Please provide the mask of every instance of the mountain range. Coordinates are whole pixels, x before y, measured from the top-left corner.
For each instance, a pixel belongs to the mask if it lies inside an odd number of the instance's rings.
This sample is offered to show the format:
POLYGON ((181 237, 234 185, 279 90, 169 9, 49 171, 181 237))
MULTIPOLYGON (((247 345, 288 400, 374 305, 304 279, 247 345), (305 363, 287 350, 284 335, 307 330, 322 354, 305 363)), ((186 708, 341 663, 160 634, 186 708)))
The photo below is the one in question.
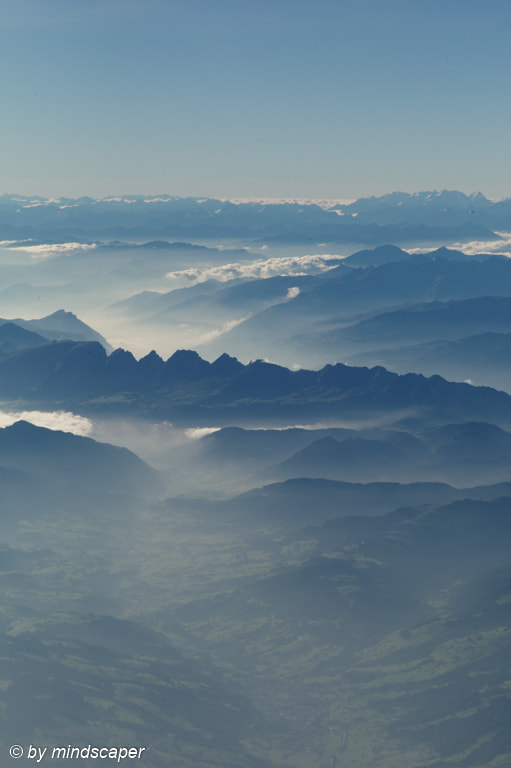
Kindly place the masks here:
MULTIPOLYGON (((280 360, 293 367, 318 367, 334 361, 355 364, 381 365, 392 369, 394 363, 400 372, 439 373, 462 381, 468 379, 505 389, 506 359, 498 350, 506 340, 493 338, 487 350, 485 365, 470 364, 472 341, 476 358, 484 339, 472 338, 487 333, 509 333, 509 299, 511 295, 511 261, 505 257, 452 258, 433 252, 363 267, 349 266, 346 258, 340 265, 318 275, 294 278, 295 290, 263 304, 263 300, 243 317, 223 301, 227 288, 208 293, 207 299, 194 298, 193 312, 187 313, 187 305, 183 302, 181 318, 192 323, 191 315, 206 316, 214 302, 221 307, 221 322, 227 324, 204 342, 196 345, 196 349, 210 358, 225 351, 244 360, 262 357, 280 360), (452 358, 463 355, 463 363, 458 366, 445 365, 439 345, 449 340, 463 340, 463 349, 452 358), (424 365, 420 362, 425 342, 435 344, 426 351, 424 365), (437 347, 439 368, 435 368, 437 347)), ((162 314, 158 320, 157 310, 149 308, 150 300, 142 320, 152 316, 154 322, 165 322, 162 314)), ((258 294, 263 297, 266 279, 256 282, 258 294)), ((247 292, 252 282, 243 284, 247 292)))
POLYGON ((0 197, 0 298, 4 315, 31 317, 36 306, 40 320, 0 320, 0 397, 5 428, 0 429, 0 652, 0 745, 110 744, 145 747, 146 768, 460 768, 503 768, 511 763, 511 562, 511 393, 442 378, 443 373, 488 385, 509 372, 511 261, 485 251, 506 250, 510 202, 443 192, 391 195, 345 203, 238 203, 223 200, 129 197, 123 199, 58 201, 12 196, 0 197), (28 420, 79 424, 89 438, 39 427, 28 420), (61 306, 71 307, 119 347, 112 352, 104 338, 61 306))
POLYGON ((419 374, 398 375, 383 368, 350 367, 340 363, 326 366, 320 370, 292 370, 259 360, 245 365, 225 354, 212 363, 202 359, 195 351, 178 350, 165 363, 154 351, 137 362, 131 353, 118 349, 109 356, 98 342, 56 342, 50 345, 21 351, 0 358, 0 397, 83 409, 113 409, 119 412, 152 414, 185 422, 191 420, 206 424, 222 419, 223 423, 273 419, 277 423, 298 419, 313 420, 328 414, 329 418, 383 414, 395 414, 412 410, 428 412, 432 419, 475 417, 505 424, 511 422, 511 396, 488 388, 447 381, 438 376, 427 378, 419 374))
MULTIPOLYGON (((229 427, 218 430, 200 439, 201 453, 194 458, 212 474, 224 475, 228 473, 236 478, 242 488, 292 479, 339 481, 353 483, 396 482, 408 484, 412 482, 439 482, 461 487, 506 482, 511 455, 511 433, 491 423, 480 421, 462 421, 438 423, 435 427, 426 419, 406 419, 377 427, 362 422, 357 429, 330 428, 244 429, 229 427)), ((330 486, 325 485, 325 494, 329 493, 330 486)))
POLYGON ((271 240, 285 242, 329 242, 368 243, 424 241, 451 241, 455 239, 498 239, 496 231, 505 230, 508 224, 511 204, 509 200, 493 202, 480 195, 467 196, 459 192, 443 191, 414 194, 395 193, 378 198, 364 198, 351 203, 320 205, 313 202, 234 202, 215 199, 179 198, 168 196, 149 198, 138 196, 97 200, 90 198, 47 200, 43 198, 6 195, 0 196, 0 235, 3 240, 53 238, 87 240, 91 238, 116 238, 132 240, 178 238, 209 238, 222 237, 271 240))
POLYGON ((111 352, 112 348, 102 335, 80 320, 73 313, 59 310, 49 315, 38 319, 26 320, 19 318, 9 320, 0 318, 0 352, 7 354, 17 351, 46 345, 50 341, 67 340, 71 339, 75 341, 97 341, 104 347, 107 352, 111 352))

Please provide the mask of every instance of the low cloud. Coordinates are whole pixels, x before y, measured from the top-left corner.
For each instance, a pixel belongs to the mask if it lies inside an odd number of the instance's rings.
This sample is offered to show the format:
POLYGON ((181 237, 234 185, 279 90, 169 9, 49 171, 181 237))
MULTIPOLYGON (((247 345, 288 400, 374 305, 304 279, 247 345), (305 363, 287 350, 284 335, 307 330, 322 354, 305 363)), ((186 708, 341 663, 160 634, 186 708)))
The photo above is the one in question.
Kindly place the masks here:
POLYGON ((313 254, 304 256, 278 257, 266 259, 259 259, 246 263, 233 263, 203 268, 198 267, 166 273, 169 280, 184 280, 189 282, 200 283, 211 279, 223 282, 243 278, 264 279, 277 276, 285 276, 318 274, 333 269, 343 259, 338 255, 313 254))
POLYGON ((62 411, 49 412, 39 411, 20 411, 14 412, 0 411, 0 429, 9 426, 19 421, 25 421, 33 424, 37 426, 53 430, 67 432, 82 436, 87 436, 91 434, 93 430, 93 423, 88 419, 70 412, 62 411))
MULTIPOLYGON (((477 240, 466 242, 449 243, 448 248, 451 250, 457 250, 468 255, 489 254, 499 254, 511 256, 511 232, 497 232, 500 239, 484 240, 477 240)), ((417 254, 428 253, 432 251, 432 247, 422 247, 418 248, 408 248, 407 251, 413 254, 417 254)))
POLYGON ((55 204, 59 202, 59 198, 49 198, 45 200, 38 200, 32 201, 21 206, 23 208, 31 208, 52 205, 50 204, 55 204))
POLYGON ((502 254, 511 255, 511 232, 497 232, 500 238, 499 240, 493 240, 487 241, 483 240, 479 241, 472 241, 469 243, 456 243, 448 247, 459 250, 470 255, 482 253, 502 254))
POLYGON ((99 202, 121 202, 127 204, 133 204, 139 201, 136 200, 138 199, 119 197, 111 197, 107 198, 101 198, 103 199, 96 201, 99 202))
POLYGON ((185 435, 188 439, 197 440, 202 438, 215 432, 220 431, 221 427, 202 427, 198 428, 190 428, 185 430, 185 435))
POLYGON ((25 241, 0 241, 0 247, 19 250, 23 251, 29 254, 33 260, 43 260, 66 253, 94 249, 98 246, 94 243, 86 244, 74 242, 51 244, 42 244, 30 245, 25 241))
POLYGON ((216 198, 223 202, 228 202, 236 204, 259 203, 263 205, 295 204, 300 205, 316 205, 324 209, 328 210, 336 205, 348 205, 356 202, 356 199, 348 198, 289 198, 255 197, 242 197, 240 198, 216 198))

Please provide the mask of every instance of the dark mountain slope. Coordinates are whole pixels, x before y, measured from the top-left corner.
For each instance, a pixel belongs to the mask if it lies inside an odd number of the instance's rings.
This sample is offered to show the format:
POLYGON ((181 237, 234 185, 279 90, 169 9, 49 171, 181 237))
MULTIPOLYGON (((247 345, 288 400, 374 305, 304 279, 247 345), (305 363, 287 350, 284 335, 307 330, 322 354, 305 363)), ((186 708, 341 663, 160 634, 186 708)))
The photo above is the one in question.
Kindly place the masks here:
POLYGON ((260 361, 241 366, 224 357, 212 364, 203 361, 195 352, 177 352, 166 363, 154 352, 137 362, 127 353, 119 352, 109 358, 100 344, 93 342, 60 342, 48 346, 16 353, 0 359, 0 396, 6 399, 70 404, 76 407, 112 407, 142 411, 184 419, 214 420, 275 418, 279 423, 314 419, 326 414, 331 418, 345 414, 392 413, 409 409, 420 409, 434 413, 439 418, 453 421, 470 418, 501 423, 511 423, 511 396, 486 388, 448 382, 438 376, 428 378, 414 374, 400 376, 381 368, 354 368, 341 364, 325 366, 321 371, 292 370, 260 361))
POLYGON ((27 330, 12 322, 5 322, 0 325, 0 352, 4 354, 9 354, 20 350, 47 345, 49 339, 32 331, 27 330))
POLYGON ((146 493, 151 490, 156 493, 161 486, 159 474, 128 449, 98 442, 89 438, 39 427, 24 421, 19 421, 11 426, 0 429, 0 466, 22 472, 60 484, 72 485, 75 489, 84 486, 95 490, 146 493))
POLYGON ((265 467, 276 462, 281 461, 305 447, 315 440, 330 435, 340 439, 347 437, 354 437, 358 434, 356 430, 339 428, 321 429, 304 429, 298 428, 276 429, 261 429, 249 430, 238 427, 226 427, 203 437, 201 441, 201 457, 208 461, 226 464, 243 462, 247 462, 250 467, 265 467))
POLYGON ((305 448, 275 467, 275 474, 280 477, 341 477, 355 481, 371 479, 376 480, 383 480, 389 476, 394 477, 396 465, 406 465, 406 454, 387 442, 375 440, 365 440, 358 437, 345 438, 341 443, 331 437, 326 437, 313 442, 305 448))
POLYGON ((308 530, 329 520, 349 516, 373 516, 382 515, 402 507, 446 504, 461 499, 491 500, 511 495, 511 484, 507 483, 469 488, 456 488, 445 483, 427 482, 417 482, 405 484, 389 482, 379 482, 361 483, 300 477, 250 490, 216 506, 234 510, 237 516, 243 515, 244 519, 255 525, 262 525, 277 529, 292 530, 295 526, 308 530))
POLYGON ((268 467, 269 475, 280 479, 302 477, 364 482, 379 480, 406 482, 411 478, 423 481, 440 480, 451 484, 490 483, 501 482, 508 479, 511 465, 511 433, 491 424, 480 422, 465 422, 427 429, 418 434, 403 436, 401 441, 393 440, 390 433, 377 440, 366 437, 348 437, 339 441, 330 436, 315 440, 283 461, 268 467))
MULTIPOLYGON (((134 521, 143 509, 164 491, 163 477, 129 450, 71 434, 37 427, 26 422, 19 422, 0 430, 0 483, 2 498, 0 510, 0 541, 18 545, 60 548, 70 551, 94 551, 97 547, 111 549, 131 547, 130 536, 134 521)), ((95 590, 99 595, 112 585, 97 582, 95 590)), ((100 597, 98 605, 104 605, 100 597)))

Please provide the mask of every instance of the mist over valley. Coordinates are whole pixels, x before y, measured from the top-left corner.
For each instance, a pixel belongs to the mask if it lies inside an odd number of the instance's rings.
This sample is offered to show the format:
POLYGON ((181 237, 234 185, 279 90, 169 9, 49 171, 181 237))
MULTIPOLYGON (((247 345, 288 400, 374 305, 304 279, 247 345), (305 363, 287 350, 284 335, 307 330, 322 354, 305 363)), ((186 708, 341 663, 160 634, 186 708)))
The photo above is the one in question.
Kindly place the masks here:
POLYGON ((0 539, 2 679, 0 683, 0 745, 140 745, 147 768, 341 768, 498 768, 511 760, 508 720, 511 653, 511 395, 509 363, 511 272, 508 201, 443 192, 388 195, 345 203, 250 203, 188 198, 63 199, 55 201, 11 195, 0 197, 0 539))

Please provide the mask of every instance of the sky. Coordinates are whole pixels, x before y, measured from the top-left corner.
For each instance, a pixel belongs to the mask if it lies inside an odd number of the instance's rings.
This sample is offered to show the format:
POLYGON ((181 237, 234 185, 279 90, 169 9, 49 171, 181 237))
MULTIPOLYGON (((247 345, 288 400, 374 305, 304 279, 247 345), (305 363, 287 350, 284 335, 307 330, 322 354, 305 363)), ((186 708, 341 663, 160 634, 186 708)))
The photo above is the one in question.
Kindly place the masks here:
POLYGON ((511 196, 511 153, 508 146, 511 111, 510 45, 511 2, 505 0, 398 0, 180 0, 3 0, 0 15, 2 150, 0 157, 0 192, 62 197, 134 194, 243 198, 351 199, 390 192, 453 189, 499 198, 511 196))

